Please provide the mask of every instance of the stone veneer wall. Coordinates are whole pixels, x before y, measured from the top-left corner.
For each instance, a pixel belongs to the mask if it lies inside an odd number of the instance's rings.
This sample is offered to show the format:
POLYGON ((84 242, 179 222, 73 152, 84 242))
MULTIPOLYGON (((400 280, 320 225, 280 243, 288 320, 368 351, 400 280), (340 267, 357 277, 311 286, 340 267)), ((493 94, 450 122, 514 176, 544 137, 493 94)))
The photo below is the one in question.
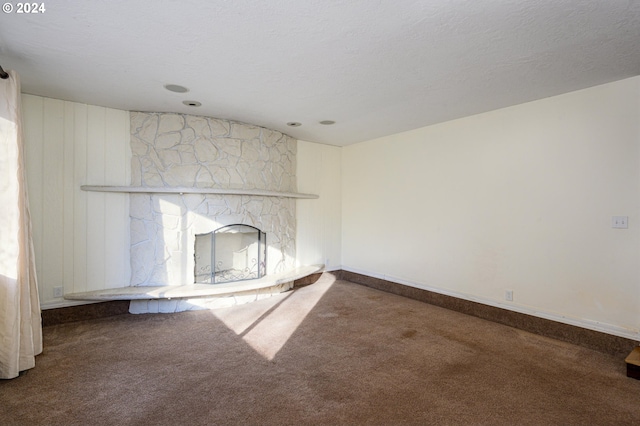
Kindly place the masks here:
MULTIPOLYGON (((289 192, 296 192, 296 140, 279 132, 246 124, 211 118, 169 113, 153 113, 131 112, 132 185, 151 187, 177 187, 259 189, 289 192)), ((130 204, 132 286, 192 284, 194 280, 194 267, 193 250, 195 234, 210 232, 222 226, 237 223, 252 225, 267 233, 267 274, 286 271, 295 268, 295 199, 258 196, 179 194, 130 194, 130 204)))

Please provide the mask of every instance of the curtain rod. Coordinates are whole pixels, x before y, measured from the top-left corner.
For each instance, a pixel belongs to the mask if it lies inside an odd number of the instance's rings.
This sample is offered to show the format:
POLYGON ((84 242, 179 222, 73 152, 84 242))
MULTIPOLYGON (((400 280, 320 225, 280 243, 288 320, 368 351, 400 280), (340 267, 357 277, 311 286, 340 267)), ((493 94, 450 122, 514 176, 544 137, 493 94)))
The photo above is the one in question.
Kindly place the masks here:
POLYGON ((8 73, 4 71, 4 70, 0 65, 0 78, 4 79, 8 79, 9 78, 9 74, 8 73))

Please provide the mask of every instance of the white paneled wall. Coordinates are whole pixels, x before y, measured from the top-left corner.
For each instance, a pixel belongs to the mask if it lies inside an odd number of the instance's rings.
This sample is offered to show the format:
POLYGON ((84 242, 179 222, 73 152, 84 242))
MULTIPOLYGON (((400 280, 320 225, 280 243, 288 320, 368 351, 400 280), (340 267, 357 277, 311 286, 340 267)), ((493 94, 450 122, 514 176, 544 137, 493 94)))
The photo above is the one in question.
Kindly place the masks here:
POLYGON ((129 112, 29 95, 23 95, 23 120, 25 140, 27 176, 41 305, 44 309, 76 304, 54 296, 54 289, 61 286, 65 294, 69 293, 127 286, 130 278, 129 235, 129 196, 122 194, 84 192, 79 187, 84 184, 103 185, 128 185, 130 181, 130 145, 129 112))
POLYGON ((341 199, 341 148, 337 147, 302 141, 298 141, 297 158, 297 183, 299 192, 318 194, 320 199, 305 199, 296 201, 297 230, 297 251, 296 260, 299 265, 304 265, 324 263, 327 270, 340 269, 342 261, 341 246, 341 199))

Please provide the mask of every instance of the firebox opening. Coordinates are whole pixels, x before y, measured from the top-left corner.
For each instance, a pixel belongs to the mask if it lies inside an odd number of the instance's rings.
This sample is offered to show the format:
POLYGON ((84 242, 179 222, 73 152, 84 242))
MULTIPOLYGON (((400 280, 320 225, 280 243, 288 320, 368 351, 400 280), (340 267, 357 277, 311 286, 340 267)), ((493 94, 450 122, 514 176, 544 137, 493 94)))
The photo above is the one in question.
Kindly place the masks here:
POLYGON ((260 278, 265 275, 266 267, 266 234, 256 227, 240 224, 234 224, 219 228, 209 233, 195 235, 195 249, 194 253, 195 261, 195 283, 215 284, 222 283, 255 279, 260 278))

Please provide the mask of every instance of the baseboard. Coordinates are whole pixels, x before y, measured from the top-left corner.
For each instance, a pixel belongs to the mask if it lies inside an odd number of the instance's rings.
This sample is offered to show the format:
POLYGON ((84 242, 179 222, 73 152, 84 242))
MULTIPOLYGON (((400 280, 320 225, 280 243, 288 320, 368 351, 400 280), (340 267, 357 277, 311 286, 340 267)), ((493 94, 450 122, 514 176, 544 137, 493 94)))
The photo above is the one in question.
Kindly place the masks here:
POLYGON ((339 271, 343 270, 343 269, 342 265, 334 265, 336 266, 326 267, 325 267, 324 271, 326 272, 330 272, 339 271))
POLYGON ((70 307, 90 304, 99 303, 98 301, 85 301, 65 300, 57 301, 41 303, 40 307, 42 311, 54 309, 70 307))
POLYGON ((495 306, 495 302, 479 300, 470 300, 466 297, 432 289, 426 289, 421 286, 405 282, 400 283, 390 277, 378 277, 344 268, 340 271, 333 272, 337 278, 406 297, 499 323, 548 337, 618 356, 626 356, 635 347, 639 344, 639 336, 635 335, 627 336, 619 335, 625 333, 617 329, 615 333, 603 330, 601 325, 568 323, 567 318, 555 318, 548 313, 544 317, 538 313, 517 311, 503 306, 495 306), (601 329, 592 329, 596 327, 601 329))
POLYGON ((85 320, 104 318, 118 315, 129 314, 129 300, 121 300, 115 301, 102 302, 63 307, 45 310, 41 310, 42 322, 43 326, 47 326, 85 320))

